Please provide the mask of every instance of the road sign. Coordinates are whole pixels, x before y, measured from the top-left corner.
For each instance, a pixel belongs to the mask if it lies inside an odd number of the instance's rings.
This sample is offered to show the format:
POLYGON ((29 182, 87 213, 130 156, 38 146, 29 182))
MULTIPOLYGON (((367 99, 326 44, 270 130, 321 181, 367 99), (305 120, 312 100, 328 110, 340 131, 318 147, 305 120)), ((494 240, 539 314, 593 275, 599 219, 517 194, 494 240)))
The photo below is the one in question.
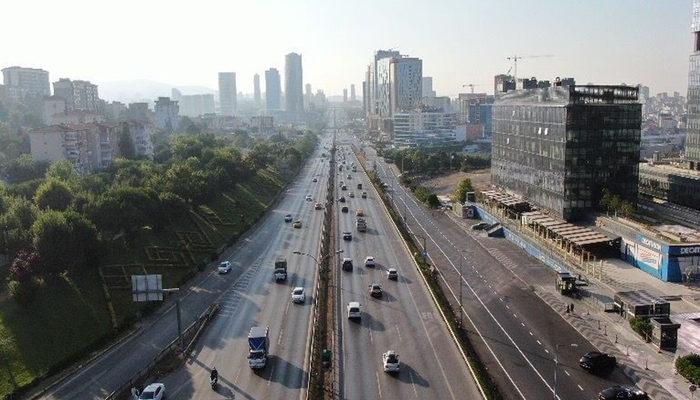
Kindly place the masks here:
POLYGON ((149 275, 132 275, 132 296, 134 302, 163 301, 162 275, 158 274, 153 274, 149 275))

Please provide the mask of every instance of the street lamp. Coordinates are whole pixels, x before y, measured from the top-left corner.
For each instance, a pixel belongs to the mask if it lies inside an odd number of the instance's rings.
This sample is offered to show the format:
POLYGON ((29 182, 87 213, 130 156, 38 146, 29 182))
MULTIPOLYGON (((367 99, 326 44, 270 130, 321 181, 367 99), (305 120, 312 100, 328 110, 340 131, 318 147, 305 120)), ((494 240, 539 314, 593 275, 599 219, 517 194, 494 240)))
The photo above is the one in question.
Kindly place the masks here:
MULTIPOLYGON (((309 257, 314 260, 314 261, 320 268, 321 264, 321 261, 325 261, 325 259, 329 258, 332 254, 327 255, 320 261, 313 255, 309 253, 298 251, 293 251, 293 254, 298 255, 305 256, 309 257)), ((344 252, 344 250, 339 250, 334 253, 336 254, 340 254, 344 252)))
POLYGON ((554 367, 554 378, 553 389, 554 399, 556 400, 557 398, 557 380, 558 358, 558 348, 561 346, 578 347, 578 344, 574 343, 570 343, 572 344, 555 344, 554 359, 555 366, 554 367))

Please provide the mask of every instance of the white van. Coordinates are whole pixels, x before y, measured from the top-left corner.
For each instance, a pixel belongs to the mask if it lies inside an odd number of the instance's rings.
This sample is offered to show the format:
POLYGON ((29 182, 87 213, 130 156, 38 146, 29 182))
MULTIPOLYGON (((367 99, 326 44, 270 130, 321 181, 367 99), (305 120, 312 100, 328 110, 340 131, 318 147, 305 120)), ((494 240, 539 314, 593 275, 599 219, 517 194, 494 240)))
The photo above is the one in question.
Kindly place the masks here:
POLYGON ((347 315, 348 319, 361 319, 361 307, 359 302, 349 302, 347 308, 347 315))

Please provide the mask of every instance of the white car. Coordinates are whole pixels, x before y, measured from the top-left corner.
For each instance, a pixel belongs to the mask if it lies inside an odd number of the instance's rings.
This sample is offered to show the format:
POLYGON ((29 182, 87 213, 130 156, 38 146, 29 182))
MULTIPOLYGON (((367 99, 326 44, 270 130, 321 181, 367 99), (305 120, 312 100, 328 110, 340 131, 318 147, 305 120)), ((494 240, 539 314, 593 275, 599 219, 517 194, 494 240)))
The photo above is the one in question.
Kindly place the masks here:
POLYGON ((361 319, 362 314, 361 311, 361 307, 359 302, 349 302, 347 308, 347 318, 350 319, 361 319))
POLYGON ((312 198, 310 194, 307 194, 305 200, 308 201, 312 201, 312 198))
POLYGON ((149 385, 143 390, 138 398, 140 400, 160 400, 165 399, 165 385, 161 383, 154 383, 149 385))
POLYGON ((386 372, 399 372, 400 368, 399 356, 392 350, 388 350, 387 352, 383 353, 382 357, 383 365, 383 370, 386 372))
POLYGON ((375 257, 369 256, 365 258, 365 267, 367 267, 374 268, 376 265, 376 263, 374 258, 375 257))
POLYGON ((291 297, 291 301, 294 303, 304 303, 305 301, 305 292, 303 287, 295 287, 292 291, 291 297))
POLYGON ((218 273, 221 274, 225 274, 231 271, 231 262, 227 261, 224 261, 220 263, 218 267, 218 273))

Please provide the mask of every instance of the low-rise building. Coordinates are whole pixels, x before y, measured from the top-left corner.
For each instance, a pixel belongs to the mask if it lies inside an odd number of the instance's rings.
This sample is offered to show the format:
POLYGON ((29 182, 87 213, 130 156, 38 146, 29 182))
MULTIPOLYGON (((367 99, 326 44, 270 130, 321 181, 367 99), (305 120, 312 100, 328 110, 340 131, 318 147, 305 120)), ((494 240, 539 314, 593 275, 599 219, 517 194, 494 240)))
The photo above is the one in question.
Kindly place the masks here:
POLYGON ((700 211, 700 171, 681 168, 669 164, 649 163, 639 163, 639 194, 650 199, 656 199, 695 209, 700 211))
POLYGON ((66 78, 62 78, 58 81, 53 83, 54 89, 54 95, 63 98, 66 102, 66 111, 80 111, 97 112, 99 108, 98 86, 88 81, 76 80, 71 80, 66 78))
POLYGON ((171 133, 179 128, 179 108, 178 101, 174 101, 167 97, 160 97, 156 100, 155 107, 155 114, 156 128, 171 133))
POLYGON ((112 125, 96 123, 89 124, 53 125, 31 131, 29 136, 32 157, 37 160, 51 162, 66 160, 72 162, 78 172, 85 173, 108 168, 111 164, 116 154, 118 125, 112 125))
POLYGON ((154 150, 151 137, 153 133, 152 125, 148 121, 129 120, 123 123, 126 124, 134 147, 136 157, 153 158, 154 150))
POLYGON ((456 114, 443 112, 433 108, 422 107, 412 111, 394 113, 392 119, 393 127, 392 144, 398 148, 415 147, 441 147, 454 145, 457 143, 456 138, 456 134, 457 118, 456 114))

